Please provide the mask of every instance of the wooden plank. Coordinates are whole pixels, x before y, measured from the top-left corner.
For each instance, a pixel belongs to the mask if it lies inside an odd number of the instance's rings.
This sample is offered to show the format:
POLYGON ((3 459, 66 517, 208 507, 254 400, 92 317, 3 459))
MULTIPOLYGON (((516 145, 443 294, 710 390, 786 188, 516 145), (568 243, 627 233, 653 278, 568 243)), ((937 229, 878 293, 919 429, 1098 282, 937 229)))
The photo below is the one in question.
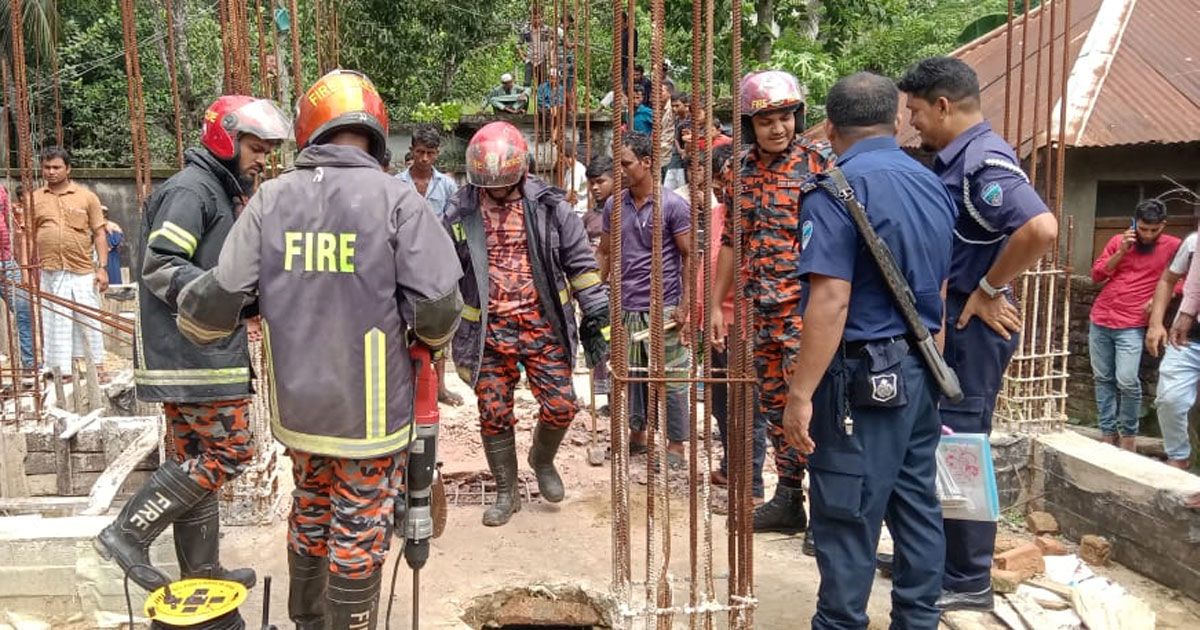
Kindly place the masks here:
POLYGON ((72 514, 77 510, 86 506, 88 500, 84 497, 15 497, 11 498, 0 498, 0 512, 6 512, 11 514, 48 513, 56 515, 72 514))
POLYGON ((29 432, 24 434, 26 453, 41 452, 53 453, 55 445, 58 441, 56 436, 50 433, 48 428, 44 429, 39 428, 39 430, 29 432))
POLYGON ((82 375, 82 370, 79 369, 78 362, 72 360, 71 366, 72 378, 71 384, 72 386, 73 411, 77 413, 82 413, 87 407, 84 385, 82 375))
POLYGON ((993 614, 999 619, 1011 630, 1028 630, 1026 624, 1021 620, 1020 616, 1014 608, 1002 597, 995 597, 994 604, 993 614))
POLYGON ((52 496, 57 494, 57 474, 40 474, 38 475, 29 475, 25 477, 25 484, 29 494, 32 496, 52 496))
POLYGON ((156 449, 161 438, 161 426, 156 423, 145 428, 138 436, 105 471, 91 488, 88 506, 81 514, 88 515, 101 515, 107 510, 126 478, 140 462, 156 449))
POLYGON ((86 360, 86 376, 88 404, 93 408, 102 410, 106 408, 106 402, 101 392, 97 368, 97 363, 103 361, 103 357, 86 360))
POLYGON ((103 453, 84 453, 72 452, 71 456, 72 470, 75 475, 82 473, 102 473, 107 467, 107 462, 103 453))
POLYGON ((1040 606, 1032 599, 1023 595, 1015 594, 1005 594, 1004 599, 1014 608, 1021 619, 1031 628, 1038 630, 1050 630, 1060 627, 1058 623, 1048 616, 1040 606))
POLYGON ((72 401, 67 398, 65 392, 65 387, 62 380, 61 368, 55 367, 52 371, 52 380, 54 385, 54 389, 56 393, 56 398, 59 407, 71 411, 70 407, 72 401))
POLYGON ((96 408, 85 416, 79 418, 66 424, 66 429, 59 434, 59 439, 64 440, 69 440, 75 436, 81 430, 99 419, 104 410, 101 406, 100 408, 96 408))
POLYGON ((1058 583, 1046 578, 1033 578, 1026 581, 1027 584, 1049 591, 1064 598, 1069 601, 1071 600, 1075 589, 1070 586, 1058 583))
MULTIPOLYGON (((71 494, 71 482, 72 468, 70 458, 70 440, 59 440, 55 447, 55 471, 57 475, 57 485, 58 494, 66 496, 71 494)), ((66 429, 66 420, 58 419, 55 423, 54 434, 62 434, 66 429)))

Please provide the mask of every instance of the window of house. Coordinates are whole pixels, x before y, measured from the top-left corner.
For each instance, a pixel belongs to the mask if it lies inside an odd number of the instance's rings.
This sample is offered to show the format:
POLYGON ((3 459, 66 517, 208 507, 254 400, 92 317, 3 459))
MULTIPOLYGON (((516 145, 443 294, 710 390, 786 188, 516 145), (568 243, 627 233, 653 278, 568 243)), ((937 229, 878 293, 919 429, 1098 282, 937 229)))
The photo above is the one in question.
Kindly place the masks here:
MULTIPOLYGON (((1096 213, 1096 219, 1114 218, 1123 219, 1131 218, 1137 204, 1143 200, 1159 196, 1177 186, 1165 180, 1151 180, 1149 181, 1102 181, 1098 183, 1096 213)), ((1182 193, 1167 196, 1164 200, 1167 206, 1169 216, 1194 218, 1200 208, 1190 196, 1182 193)), ((1185 180, 1179 182, 1194 193, 1200 193, 1200 180, 1185 180)))
MULTIPOLYGON (((1092 251, 1093 258, 1101 252, 1108 240, 1128 229, 1136 206, 1142 200, 1159 196, 1177 186, 1163 179, 1143 181, 1102 181, 1098 183, 1095 221, 1093 234, 1092 251)), ((1200 212, 1200 204, 1195 204, 1195 198, 1185 193, 1176 193, 1163 198, 1168 211, 1167 233, 1182 237, 1195 230, 1200 212)), ((1200 193, 1200 180, 1178 180, 1194 193, 1200 193)))

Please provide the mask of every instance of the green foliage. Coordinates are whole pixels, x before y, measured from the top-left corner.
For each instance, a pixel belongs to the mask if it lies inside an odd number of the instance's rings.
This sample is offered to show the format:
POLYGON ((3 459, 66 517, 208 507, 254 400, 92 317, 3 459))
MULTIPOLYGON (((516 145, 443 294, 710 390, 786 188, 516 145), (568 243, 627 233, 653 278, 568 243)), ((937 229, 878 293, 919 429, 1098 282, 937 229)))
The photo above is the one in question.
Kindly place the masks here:
MULTIPOLYGON (((418 10, 399 10, 391 0, 350 0, 337 4, 341 31, 341 65, 366 72, 377 83, 395 121, 428 122, 449 128, 465 114, 479 111, 485 96, 505 71, 524 78, 518 38, 530 16, 529 0, 451 0, 421 4, 418 10)), ((894 77, 919 58, 949 52, 964 42, 1002 24, 1008 7, 1005 0, 740 0, 743 4, 743 71, 771 66, 795 73, 810 89, 810 108, 815 120, 830 86, 839 77, 865 68, 894 77), (777 28, 755 16, 769 7, 777 28), (769 50, 769 61, 757 62, 755 56, 769 50), (757 47, 769 36, 769 47, 757 47)), ((21 0, 26 7, 31 47, 48 51, 50 42, 38 35, 54 18, 55 5, 60 16, 58 42, 67 143, 85 166, 129 165, 129 122, 120 17, 116 0, 21 0)), ((174 156, 174 121, 166 66, 162 0, 138 1, 138 34, 151 150, 154 164, 170 164, 174 156)), ((201 111, 219 93, 223 74, 219 23, 212 0, 177 0, 187 8, 186 43, 191 79, 190 101, 184 103, 185 142, 194 143, 201 111)), ((666 36, 663 49, 678 88, 690 91, 693 77, 692 38, 703 27, 692 23, 693 0, 666 0, 666 36)), ((582 13, 575 16, 592 41, 590 101, 594 107, 612 86, 610 75, 613 58, 612 3, 591 2, 591 23, 584 25, 582 13)), ((30 60, 30 83, 35 115, 35 142, 53 138, 52 84, 47 61, 30 60)), ((717 0, 713 62, 717 96, 727 95, 732 82, 730 0, 717 0)), ((313 3, 301 1, 291 24, 301 33, 305 81, 316 78, 313 3)), ((649 65, 651 32, 648 5, 642 3, 635 16, 640 36, 639 62, 649 65)), ((575 51, 581 104, 587 72, 582 35, 575 51)), ((281 35, 282 55, 290 66, 290 47, 287 33, 281 35)), ((251 49, 258 39, 252 26, 251 49)))
MULTIPOLYGON (((957 43, 961 45, 968 43, 1007 23, 1008 15, 1006 11, 1002 13, 994 13, 982 16, 966 26, 957 39, 957 43)), ((1022 1, 1014 2, 1014 12, 1019 13, 1024 12, 1026 3, 1022 1)), ((1040 5, 1040 0, 1031 0, 1030 5, 1032 9, 1040 5)))
POLYGON ((464 112, 462 103, 454 102, 448 102, 433 104, 421 102, 414 107, 408 117, 409 121, 413 123, 424 123, 440 125, 444 131, 450 131, 461 118, 464 112))

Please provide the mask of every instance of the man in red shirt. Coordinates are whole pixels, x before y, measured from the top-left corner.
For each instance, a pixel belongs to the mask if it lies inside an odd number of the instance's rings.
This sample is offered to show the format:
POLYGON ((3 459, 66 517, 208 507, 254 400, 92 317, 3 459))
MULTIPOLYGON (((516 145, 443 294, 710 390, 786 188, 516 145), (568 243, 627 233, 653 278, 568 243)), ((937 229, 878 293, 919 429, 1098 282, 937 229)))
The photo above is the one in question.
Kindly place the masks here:
POLYGON ((1092 267, 1092 281, 1105 284, 1091 310, 1089 338, 1090 359, 1094 375, 1099 426, 1105 441, 1130 451, 1134 450, 1140 412, 1141 392, 1139 369, 1151 301, 1159 278, 1176 253, 1181 241, 1176 237, 1163 233, 1167 218, 1165 204, 1155 199, 1141 202, 1136 208, 1133 226, 1122 234, 1114 235, 1092 267))

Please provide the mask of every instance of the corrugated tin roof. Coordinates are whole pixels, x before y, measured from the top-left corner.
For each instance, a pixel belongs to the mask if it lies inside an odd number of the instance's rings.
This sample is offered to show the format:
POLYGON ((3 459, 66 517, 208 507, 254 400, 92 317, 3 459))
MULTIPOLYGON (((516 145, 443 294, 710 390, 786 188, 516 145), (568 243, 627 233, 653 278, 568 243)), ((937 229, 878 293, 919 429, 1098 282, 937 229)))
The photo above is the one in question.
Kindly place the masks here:
MULTIPOLYGON (((1082 95, 1071 92, 1071 99, 1085 99, 1081 105, 1090 111, 1073 143, 1068 137, 1069 146, 1096 147, 1153 143, 1167 144, 1200 141, 1200 38, 1194 31, 1200 20, 1200 0, 1072 0, 1067 72, 1074 68, 1090 32, 1097 26, 1096 18, 1105 2, 1134 2, 1127 25, 1117 41, 1111 64, 1105 67, 1096 91, 1082 95)), ((1009 116, 1006 135, 1026 155, 1034 145, 1044 145, 1047 127, 1058 131, 1058 105, 1062 90, 1064 1, 1055 1, 1058 37, 1049 38, 1051 12, 1048 6, 1033 10, 1029 17, 1027 42, 1022 46, 1024 20, 1018 19, 1013 26, 1010 101, 1005 104, 1005 65, 1008 42, 1007 27, 1002 27, 951 53, 971 65, 979 76, 984 114, 999 132, 1004 132, 1006 108, 1009 116), (1053 49, 1054 89, 1048 90, 1048 63, 1053 49), (1023 50, 1026 64, 1022 81, 1020 62, 1023 50), (1044 33, 1039 48, 1039 29, 1044 33)), ((919 136, 906 120, 898 136, 902 145, 916 146, 919 136)), ((819 125, 808 135, 820 135, 819 125)))

